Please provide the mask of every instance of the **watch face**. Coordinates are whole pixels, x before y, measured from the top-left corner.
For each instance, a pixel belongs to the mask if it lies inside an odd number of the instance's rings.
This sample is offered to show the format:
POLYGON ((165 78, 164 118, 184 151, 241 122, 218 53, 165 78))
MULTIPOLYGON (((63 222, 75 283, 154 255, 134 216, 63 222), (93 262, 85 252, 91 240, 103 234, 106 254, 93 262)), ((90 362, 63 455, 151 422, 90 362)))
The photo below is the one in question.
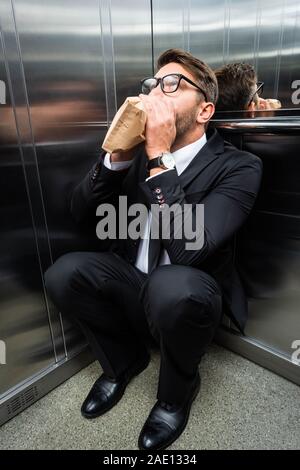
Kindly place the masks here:
POLYGON ((166 153, 165 155, 164 153, 161 159, 163 164, 167 169, 171 169, 175 167, 175 161, 171 153, 166 153))

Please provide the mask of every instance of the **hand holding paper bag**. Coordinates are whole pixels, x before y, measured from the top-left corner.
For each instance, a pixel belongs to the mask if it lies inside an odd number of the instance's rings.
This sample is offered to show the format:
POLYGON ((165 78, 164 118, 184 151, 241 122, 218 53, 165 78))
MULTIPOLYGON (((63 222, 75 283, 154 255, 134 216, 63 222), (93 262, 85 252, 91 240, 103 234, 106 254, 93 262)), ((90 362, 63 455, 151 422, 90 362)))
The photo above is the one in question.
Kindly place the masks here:
POLYGON ((140 98, 136 97, 128 97, 119 109, 114 118, 102 144, 102 148, 109 153, 120 152, 126 152, 145 140, 145 132, 146 118, 147 116, 140 98))

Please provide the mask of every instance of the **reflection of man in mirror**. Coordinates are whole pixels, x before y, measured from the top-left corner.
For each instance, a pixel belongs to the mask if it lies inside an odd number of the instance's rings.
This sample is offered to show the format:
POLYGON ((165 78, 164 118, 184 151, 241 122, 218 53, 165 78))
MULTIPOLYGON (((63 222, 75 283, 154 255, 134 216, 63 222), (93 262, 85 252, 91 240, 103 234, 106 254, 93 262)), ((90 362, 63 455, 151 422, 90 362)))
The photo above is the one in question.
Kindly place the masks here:
POLYGON ((216 70, 215 73, 218 81, 219 91, 219 97, 216 108, 217 111, 227 111, 246 110, 250 111, 261 110, 271 110, 281 108, 281 103, 275 99, 264 99, 260 96, 262 95, 264 82, 258 82, 256 73, 252 65, 245 63, 231 63, 223 66, 216 70))

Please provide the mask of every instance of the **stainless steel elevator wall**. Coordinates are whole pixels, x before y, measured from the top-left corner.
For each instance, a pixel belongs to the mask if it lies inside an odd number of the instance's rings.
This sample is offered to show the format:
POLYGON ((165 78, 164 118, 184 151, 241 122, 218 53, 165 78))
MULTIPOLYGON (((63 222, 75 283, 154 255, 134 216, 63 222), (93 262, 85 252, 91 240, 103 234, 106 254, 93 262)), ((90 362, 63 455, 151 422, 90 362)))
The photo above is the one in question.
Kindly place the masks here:
MULTIPOLYGON (((50 374, 85 347, 85 341, 78 333, 56 310, 45 294, 42 274, 60 255, 69 251, 83 249, 100 249, 94 227, 85 229, 76 226, 70 215, 69 207, 71 191, 98 156, 107 127, 121 102, 129 95, 136 95, 139 89, 139 78, 152 73, 151 15, 148 1, 131 0, 129 5, 121 1, 75 0, 70 1, 2 0, 0 7, 0 28, 1 34, 0 77, 9 89, 7 104, 0 107, 1 171, 1 253, 0 340, 6 343, 6 364, 0 364, 0 422, 4 421, 26 406, 27 395, 34 400, 40 390, 30 389, 30 394, 17 396, 30 384, 37 382, 41 374, 50 374)), ((43 381, 42 394, 47 390, 43 381)))
POLYGON ((259 80, 265 81, 264 96, 280 99, 283 107, 289 108, 299 107, 299 103, 293 103, 291 98, 294 90, 291 86, 295 80, 299 80, 300 45, 300 3, 296 0, 289 0, 285 2, 281 0, 268 1, 240 0, 166 0, 162 2, 158 0, 153 0, 153 20, 154 52, 155 58, 162 51, 170 47, 179 47, 188 50, 215 68, 225 63, 238 62, 247 62, 253 64, 258 74, 259 80))
MULTIPOLYGON (((1 217, 0 272, 1 276, 0 299, 0 339, 7 344, 6 364, 0 364, 0 423, 8 418, 6 404, 26 387, 26 383, 36 383, 40 372, 49 373, 74 357, 85 345, 83 338, 59 314, 46 296, 42 273, 62 254, 72 250, 100 248, 94 228, 78 228, 70 217, 69 206, 71 192, 97 157, 108 125, 125 97, 139 93, 139 79, 152 74, 155 62, 160 52, 170 47, 183 47, 215 67, 227 62, 244 61, 253 63, 261 80, 265 81, 265 96, 278 97, 286 108, 300 108, 291 99, 293 82, 300 78, 300 3, 294 0, 255 1, 247 0, 164 0, 84 0, 0 0, 0 79, 6 85, 6 104, 0 100, 0 182, 1 217)), ((252 302, 249 335, 257 340, 254 346, 259 350, 259 341, 270 351, 287 354, 286 342, 282 345, 280 308, 272 315, 274 305, 283 305, 274 294, 273 303, 252 302)), ((299 329, 298 295, 288 303, 293 330, 299 329)), ((17 407, 10 417, 23 407, 17 407)), ((288 114, 282 118, 287 123, 288 114)))
MULTIPOLYGON (((237 266, 247 293, 249 309, 249 319, 245 330, 246 336, 245 340, 256 343, 259 347, 268 348, 274 355, 278 354, 286 360, 286 365, 290 368, 295 381, 300 382, 299 366, 291 364, 296 342, 300 335, 300 317, 299 313, 300 295, 299 289, 300 277, 300 196, 299 192, 300 182, 300 163, 299 159, 300 135, 300 118, 286 119, 284 127, 281 120, 274 118, 265 121, 261 118, 250 119, 237 123, 234 116, 230 121, 214 120, 214 124, 224 136, 226 140, 234 141, 238 147, 258 155, 262 160, 264 169, 262 185, 254 208, 248 220, 236 236, 235 257, 237 266)), ((230 328, 236 330, 231 323, 230 328)))
POLYGON ((26 157, 24 148, 20 145, 20 129, 16 128, 15 111, 15 100, 21 98, 21 89, 18 96, 13 97, 11 92, 12 86, 18 84, 17 55, 15 57, 15 76, 11 76, 7 61, 7 56, 14 47, 13 41, 4 34, 12 26, 7 20, 6 29, 1 28, 0 59, 0 73, 7 86, 5 103, 1 106, 0 137, 0 147, 1 151, 0 166, 1 207, 0 260, 0 302, 1 306, 0 333, 1 340, 5 342, 6 350, 6 364, 0 365, 0 396, 6 393, 8 389, 25 380, 30 376, 49 366, 55 362, 55 352, 53 338, 54 328, 50 326, 48 314, 44 299, 40 258, 36 243, 36 228, 32 219, 32 208, 28 190, 28 178, 34 178, 35 166, 34 162, 28 162, 28 174, 24 174, 23 162, 26 157))

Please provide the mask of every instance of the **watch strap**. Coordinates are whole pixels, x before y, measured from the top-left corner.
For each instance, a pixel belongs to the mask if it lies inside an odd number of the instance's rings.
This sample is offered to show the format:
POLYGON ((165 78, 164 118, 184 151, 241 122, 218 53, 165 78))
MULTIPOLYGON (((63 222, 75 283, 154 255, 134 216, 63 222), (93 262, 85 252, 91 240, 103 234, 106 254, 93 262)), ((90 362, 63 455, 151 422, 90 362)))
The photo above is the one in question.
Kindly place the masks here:
POLYGON ((149 171, 154 168, 165 168, 163 164, 162 163, 161 156, 159 156, 147 161, 147 168, 149 171))

